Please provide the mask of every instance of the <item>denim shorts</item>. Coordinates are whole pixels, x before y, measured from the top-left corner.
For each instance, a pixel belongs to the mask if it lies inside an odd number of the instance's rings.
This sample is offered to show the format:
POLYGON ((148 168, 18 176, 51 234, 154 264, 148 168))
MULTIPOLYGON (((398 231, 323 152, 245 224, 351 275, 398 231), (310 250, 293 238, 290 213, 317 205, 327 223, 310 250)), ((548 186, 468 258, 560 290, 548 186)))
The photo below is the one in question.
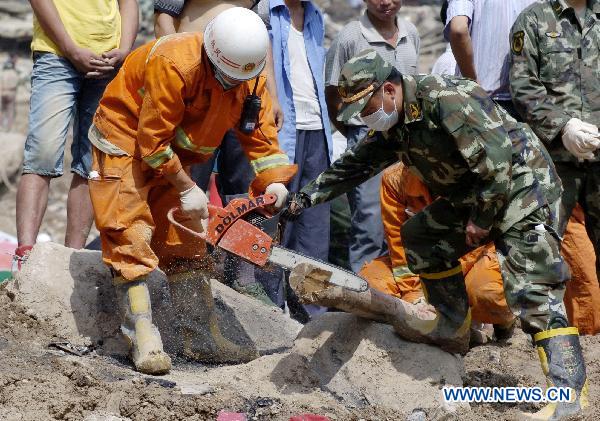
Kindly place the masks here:
POLYGON ((73 140, 71 148, 72 159, 71 171, 87 179, 91 168, 91 145, 88 138, 88 131, 100 99, 111 78, 101 79, 87 79, 66 59, 51 53, 34 52, 34 61, 31 79, 31 89, 29 123, 29 130, 25 145, 23 174, 37 174, 42 176, 57 177, 63 174, 64 151, 70 123, 73 119, 73 140))

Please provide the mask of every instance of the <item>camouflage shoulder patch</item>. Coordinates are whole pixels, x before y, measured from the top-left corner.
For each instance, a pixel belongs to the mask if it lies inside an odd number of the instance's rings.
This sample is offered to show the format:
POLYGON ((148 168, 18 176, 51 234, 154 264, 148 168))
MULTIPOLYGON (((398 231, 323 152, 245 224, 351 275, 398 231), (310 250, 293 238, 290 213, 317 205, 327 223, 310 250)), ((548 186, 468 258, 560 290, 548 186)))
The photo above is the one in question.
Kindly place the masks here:
POLYGON ((517 55, 520 55, 523 49, 524 45, 524 31, 521 30, 513 34, 512 42, 511 47, 513 53, 517 55))
POLYGON ((409 111, 410 115, 413 119, 417 119, 420 116, 421 112, 420 105, 417 103, 413 103, 409 104, 409 111))

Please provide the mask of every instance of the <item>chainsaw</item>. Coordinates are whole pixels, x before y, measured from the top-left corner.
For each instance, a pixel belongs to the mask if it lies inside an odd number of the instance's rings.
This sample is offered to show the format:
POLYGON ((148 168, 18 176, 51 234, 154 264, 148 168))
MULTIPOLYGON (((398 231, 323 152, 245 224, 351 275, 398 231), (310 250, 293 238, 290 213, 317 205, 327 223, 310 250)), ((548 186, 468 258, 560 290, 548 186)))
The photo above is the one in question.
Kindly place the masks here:
POLYGON ((279 246, 276 242, 281 235, 284 222, 281 218, 282 211, 272 216, 266 209, 276 202, 276 195, 267 194, 253 198, 236 198, 232 200, 223 208, 208 204, 209 215, 207 227, 204 232, 197 232, 177 221, 176 216, 180 210, 176 207, 171 209, 167 216, 169 221, 178 228, 202 239, 216 248, 220 248, 253 264, 263 268, 270 263, 290 271, 303 262, 331 273, 329 283, 338 286, 355 291, 362 292, 368 290, 368 284, 363 278, 352 272, 331 264, 279 246))

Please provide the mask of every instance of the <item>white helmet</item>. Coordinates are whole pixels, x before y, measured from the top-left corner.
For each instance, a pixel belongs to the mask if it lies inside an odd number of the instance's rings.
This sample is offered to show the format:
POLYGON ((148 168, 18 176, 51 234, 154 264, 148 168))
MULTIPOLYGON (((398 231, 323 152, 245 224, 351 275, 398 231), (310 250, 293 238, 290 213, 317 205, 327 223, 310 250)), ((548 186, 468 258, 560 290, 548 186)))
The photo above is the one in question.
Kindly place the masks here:
POLYGON ((258 15, 248 9, 240 7, 233 7, 218 14, 207 26, 204 33, 204 46, 210 61, 222 72, 229 77, 242 81, 254 78, 263 70, 269 45, 269 38, 266 27, 258 15))

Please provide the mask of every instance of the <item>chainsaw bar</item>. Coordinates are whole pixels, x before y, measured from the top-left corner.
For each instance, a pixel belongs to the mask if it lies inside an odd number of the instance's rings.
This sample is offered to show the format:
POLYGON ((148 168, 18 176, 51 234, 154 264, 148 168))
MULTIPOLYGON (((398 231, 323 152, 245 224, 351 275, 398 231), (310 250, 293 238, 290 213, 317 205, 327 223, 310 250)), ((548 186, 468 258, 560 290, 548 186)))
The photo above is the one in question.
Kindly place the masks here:
POLYGON ((368 283, 361 277, 350 271, 309 256, 275 245, 279 241, 285 225, 285 220, 280 219, 283 211, 269 217, 265 215, 264 208, 275 203, 276 199, 274 195, 268 194, 254 198, 237 198, 233 200, 224 208, 209 205, 209 220, 205 232, 197 232, 177 221, 176 216, 179 208, 173 208, 168 211, 167 218, 171 224, 193 236, 200 238, 213 246, 217 250, 223 250, 232 254, 255 265, 262 267, 270 262, 287 270, 292 270, 301 263, 306 263, 330 273, 329 284, 360 292, 368 291, 368 283))
POLYGON ((352 272, 312 257, 278 246, 272 246, 271 253, 268 259, 269 262, 286 269, 291 270, 301 263, 307 263, 331 273, 329 281, 331 284, 359 292, 363 292, 368 290, 368 284, 366 280, 352 272))

